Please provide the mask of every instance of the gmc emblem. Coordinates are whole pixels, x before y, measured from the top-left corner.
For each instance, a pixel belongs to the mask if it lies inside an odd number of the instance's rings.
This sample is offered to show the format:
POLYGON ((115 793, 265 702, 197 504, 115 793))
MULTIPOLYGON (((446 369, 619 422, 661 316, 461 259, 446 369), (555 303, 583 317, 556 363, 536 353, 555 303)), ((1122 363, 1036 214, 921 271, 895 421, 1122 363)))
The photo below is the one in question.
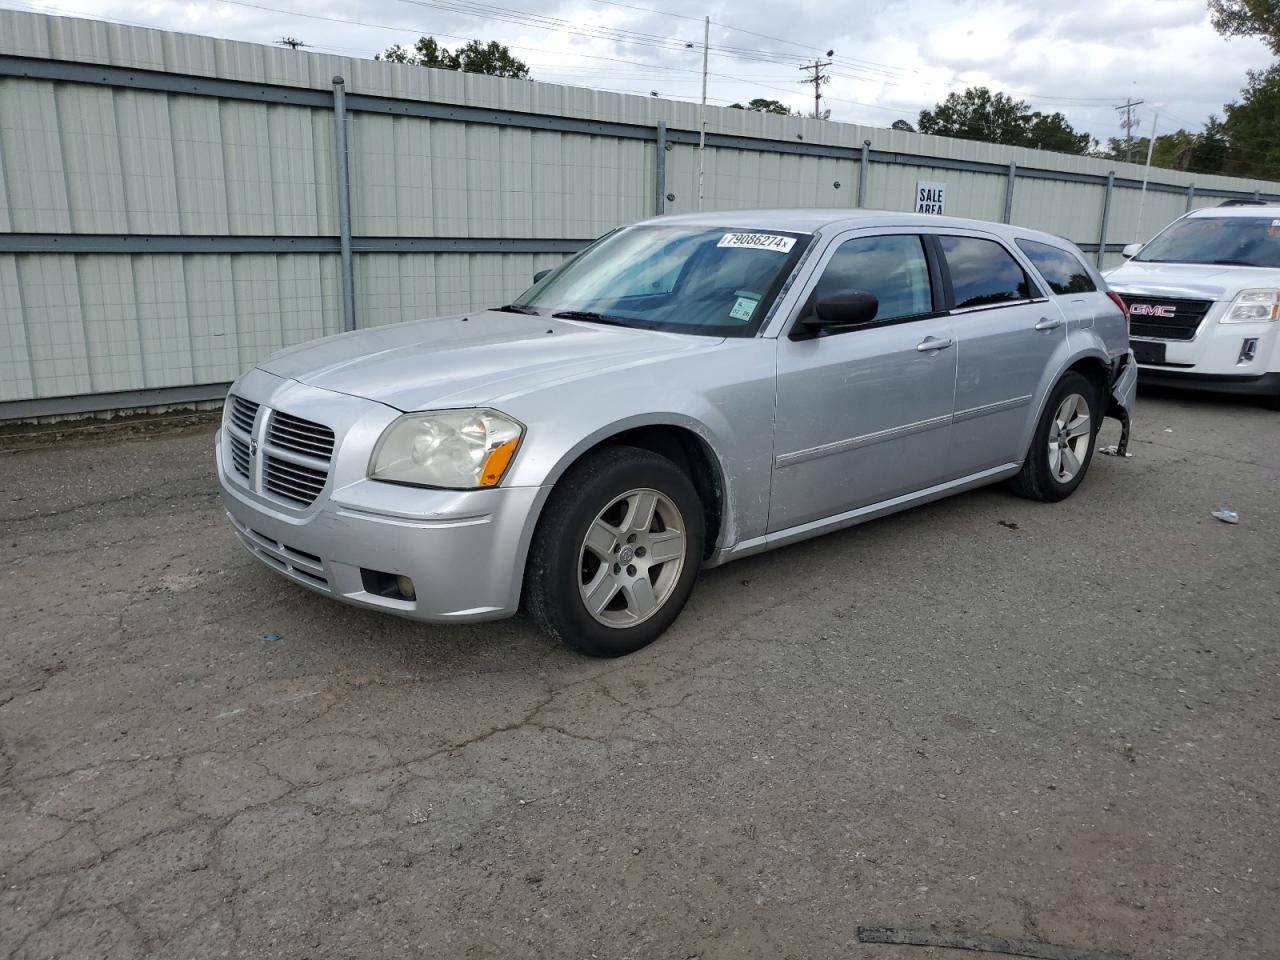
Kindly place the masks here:
POLYGON ((1176 314, 1176 308, 1171 305, 1141 304, 1134 304, 1129 307, 1129 312, 1130 316, 1148 316, 1164 318, 1175 318, 1176 314))

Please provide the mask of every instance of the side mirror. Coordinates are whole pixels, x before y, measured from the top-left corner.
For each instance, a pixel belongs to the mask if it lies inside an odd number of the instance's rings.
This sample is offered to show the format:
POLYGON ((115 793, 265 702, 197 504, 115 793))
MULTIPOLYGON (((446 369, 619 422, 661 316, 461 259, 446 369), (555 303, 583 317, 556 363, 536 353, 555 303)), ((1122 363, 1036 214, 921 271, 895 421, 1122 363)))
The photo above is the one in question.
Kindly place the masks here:
POLYGON ((879 305, 877 296, 867 291, 859 290, 838 290, 825 295, 816 302, 813 314, 805 319, 804 326, 812 332, 817 333, 825 330, 853 326, 871 322, 875 318, 879 305))
POLYGON ((1139 253, 1144 245, 1140 243, 1131 243, 1124 246, 1122 250, 1122 255, 1127 259, 1131 259, 1139 253))
POLYGON ((535 273, 533 276, 533 281, 535 284, 539 282, 553 271, 550 269, 545 269, 535 273))

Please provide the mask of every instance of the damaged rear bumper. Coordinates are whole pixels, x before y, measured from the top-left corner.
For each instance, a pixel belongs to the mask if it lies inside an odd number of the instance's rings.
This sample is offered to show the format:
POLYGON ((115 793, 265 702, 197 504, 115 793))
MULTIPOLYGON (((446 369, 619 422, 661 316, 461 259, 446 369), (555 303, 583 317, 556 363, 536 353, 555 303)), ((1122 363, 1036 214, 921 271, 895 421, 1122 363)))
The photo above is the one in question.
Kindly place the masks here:
POLYGON ((1120 420, 1122 433, 1115 452, 1121 457, 1126 454, 1129 440, 1131 415, 1135 406, 1138 375, 1138 367, 1130 350, 1113 363, 1109 396, 1104 416, 1120 420))

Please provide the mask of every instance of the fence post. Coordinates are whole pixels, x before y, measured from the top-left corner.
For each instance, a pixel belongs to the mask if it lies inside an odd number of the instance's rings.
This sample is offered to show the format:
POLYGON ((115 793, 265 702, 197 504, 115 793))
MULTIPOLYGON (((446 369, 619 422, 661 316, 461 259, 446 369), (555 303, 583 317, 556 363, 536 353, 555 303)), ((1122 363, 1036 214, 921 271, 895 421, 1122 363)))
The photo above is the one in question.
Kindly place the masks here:
POLYGON ((1107 178, 1106 188, 1104 196, 1096 264, 1100 269, 1103 265, 1106 249, 1106 242, 1110 209, 1111 197, 1115 179, 1115 171, 1110 171, 1107 178))
POLYGON ((1253 193, 1253 197, 1252 197, 1254 201, 1260 201, 1261 197, 1260 190, 1256 189, 1253 193))
POLYGON ((655 215, 665 214, 666 178, 667 130, 666 122, 661 120, 657 122, 656 135, 655 188, 655 215))
POLYGON ((1008 166, 1008 176, 1005 195, 1003 219, 1004 224, 1011 223, 1013 207, 1017 167, 1016 162, 1011 161, 1008 166))
POLYGON ((857 207, 861 208, 865 206, 870 159, 869 155, 871 140, 864 140, 861 150, 859 175, 857 193, 857 207))
POLYGON ((1190 212, 1192 209, 1194 204, 1196 193, 1195 183, 1193 183, 1188 186, 1187 193, 1186 210, 1183 212, 1190 212))
POLYGON ((334 98, 335 130, 336 188, 337 189, 343 314, 343 331, 351 331, 356 329, 351 229, 350 189, 346 122, 344 77, 335 75, 332 80, 334 98))

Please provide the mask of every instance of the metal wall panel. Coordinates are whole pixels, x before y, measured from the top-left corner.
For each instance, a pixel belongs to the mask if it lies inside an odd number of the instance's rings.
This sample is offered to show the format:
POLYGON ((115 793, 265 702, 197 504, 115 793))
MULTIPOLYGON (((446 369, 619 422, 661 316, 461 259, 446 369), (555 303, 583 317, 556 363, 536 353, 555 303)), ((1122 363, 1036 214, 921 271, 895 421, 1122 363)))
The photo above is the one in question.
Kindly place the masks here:
MULTIPOLYGON (((658 164, 664 164, 668 214, 698 207, 697 104, 343 58, 84 20, 0 10, 0 419, 5 401, 222 384, 272 350, 342 329, 344 310, 332 79, 346 79, 356 321, 365 326, 460 312, 509 300, 528 286, 535 271, 562 262, 565 252, 535 252, 540 241, 559 251, 655 213, 658 164), (392 245, 435 240, 439 250, 466 241, 471 252, 396 252, 392 245), (657 123, 666 124, 671 146, 658 155, 657 123), (81 251, 56 252, 72 236, 81 251)), ((1159 170, 1141 201, 1142 166, 802 118, 709 107, 703 209, 857 206, 862 144, 872 144, 865 206, 891 210, 912 210, 917 180, 945 182, 948 214, 994 220, 1004 218, 1010 161, 1018 166, 1011 220, 1089 245, 1098 243, 1107 174, 1115 172, 1107 243, 1147 239, 1187 208, 1186 186, 1195 185, 1194 207, 1216 206, 1224 196, 1280 195, 1278 184, 1159 170)))

